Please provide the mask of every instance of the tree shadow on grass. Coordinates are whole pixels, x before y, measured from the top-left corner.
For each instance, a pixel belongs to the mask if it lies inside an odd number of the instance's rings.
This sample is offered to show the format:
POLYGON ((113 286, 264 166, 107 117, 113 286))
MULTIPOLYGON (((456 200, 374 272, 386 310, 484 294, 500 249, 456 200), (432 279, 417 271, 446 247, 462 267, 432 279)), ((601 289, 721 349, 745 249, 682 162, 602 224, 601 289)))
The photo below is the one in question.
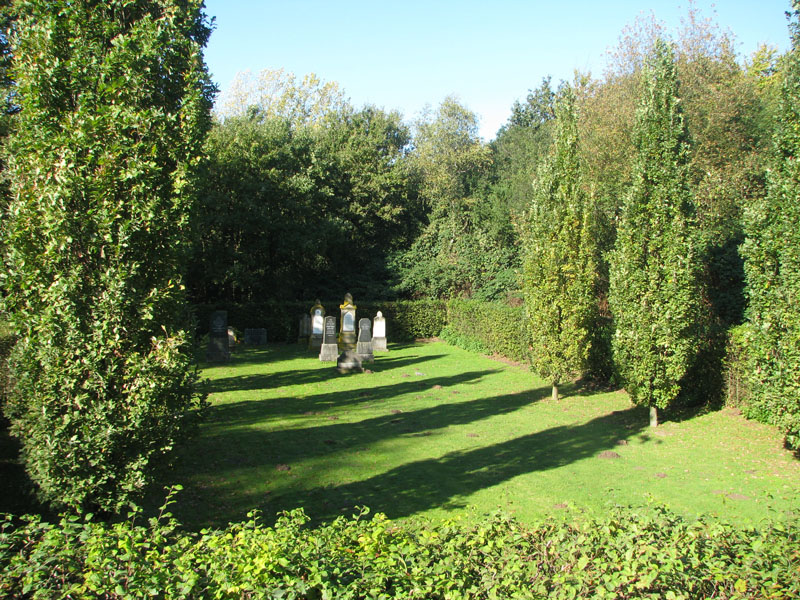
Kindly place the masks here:
MULTIPOLYGON (((498 372, 494 370, 482 370, 462 373, 450 376, 418 378, 410 378, 402 382, 383 385, 369 385, 372 375, 368 374, 347 375, 362 378, 366 387, 304 396, 289 396, 267 399, 225 403, 209 407, 206 412, 206 435, 217 435, 233 426, 265 425, 274 419, 283 419, 287 417, 311 417, 333 409, 357 408, 359 405, 380 403, 412 393, 422 394, 433 390, 434 386, 440 386, 445 393, 456 386, 477 384, 483 377, 498 372)), ((252 389, 264 389, 255 385, 252 389)))
MULTIPOLYGON (((314 368, 283 370, 271 373, 222 377, 207 381, 202 387, 203 391, 210 394, 262 389, 272 389, 290 386, 318 383, 336 378, 340 376, 336 369, 336 363, 330 362, 325 362, 314 368)), ((363 367, 377 373, 385 371, 418 365, 424 362, 441 358, 445 355, 436 354, 423 356, 408 356, 396 357, 378 356, 374 363, 365 363, 363 367)), ((269 362, 269 356, 262 354, 260 360, 247 360, 253 364, 269 362)))
MULTIPOLYGON (((440 457, 409 462, 363 480, 308 488, 303 483, 302 463, 308 460, 331 455, 333 468, 341 469, 359 453, 366 457, 375 445, 390 439, 417 438, 425 445, 442 430, 513 412, 549 397, 549 387, 517 393, 457 402, 447 390, 438 390, 441 401, 425 409, 406 411, 387 402, 385 414, 352 423, 321 422, 325 414, 308 414, 309 424, 301 428, 274 430, 257 428, 272 411, 268 402, 218 406, 219 427, 207 432, 196 448, 200 460, 186 461, 181 474, 184 482, 203 481, 212 483, 188 484, 180 504, 179 517, 189 527, 220 525, 243 518, 252 508, 260 509, 269 523, 279 511, 305 506, 316 523, 329 520, 358 505, 366 505, 393 518, 405 517, 434 507, 459 507, 470 494, 524 474, 561 467, 593 456, 639 434, 647 426, 646 411, 635 408, 608 414, 581 425, 564 425, 524 435, 495 445, 451 451, 440 457), (239 481, 237 474, 250 478, 254 472, 268 481, 290 476, 298 481, 273 497, 267 486, 239 481), (244 417, 240 414, 247 404, 257 405, 244 417)), ((388 386, 380 394, 385 400, 401 394, 411 383, 388 386)), ((338 393, 317 397, 317 407, 340 406, 338 393)), ((475 374, 466 374, 452 382, 476 381, 475 374)), ((309 477, 319 479, 319 471, 309 477)))

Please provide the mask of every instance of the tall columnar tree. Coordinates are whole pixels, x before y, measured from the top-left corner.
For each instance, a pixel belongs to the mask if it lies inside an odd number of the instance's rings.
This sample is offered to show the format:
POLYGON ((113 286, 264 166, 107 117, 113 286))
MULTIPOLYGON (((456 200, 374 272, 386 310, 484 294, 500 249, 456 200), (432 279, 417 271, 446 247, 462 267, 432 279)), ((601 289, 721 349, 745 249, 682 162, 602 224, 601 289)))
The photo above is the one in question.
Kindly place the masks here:
POLYGON ((659 39, 645 67, 642 98, 637 112, 632 186, 623 203, 614 250, 611 257, 609 302, 616 328, 613 343, 615 362, 634 403, 650 406, 651 426, 657 425, 657 408, 666 408, 678 396, 683 378, 697 354, 702 316, 702 299, 699 275, 699 254, 692 196, 690 192, 687 172, 689 144, 678 95, 678 84, 672 48, 659 39))
POLYGON ((16 81, 22 109, 8 152, 12 199, 7 221, 4 283, 7 308, 19 339, 10 359, 15 390, 7 408, 14 434, 20 438, 27 469, 46 500, 74 507, 96 506, 109 511, 141 492, 156 466, 187 431, 199 399, 194 391, 180 271, 201 148, 209 123, 211 88, 201 53, 211 31, 202 12, 202 0, 76 0, 72 2, 18 1, 19 26, 14 48, 16 81))
POLYGON ((530 209, 525 221, 522 289, 532 338, 532 363, 535 370, 552 384, 552 398, 558 400, 558 387, 569 375, 582 372, 588 357, 592 328, 596 321, 595 279, 596 269, 591 213, 587 198, 582 188, 574 94, 570 88, 566 88, 559 99, 556 108, 555 146, 552 154, 540 168, 535 184, 530 209))
POLYGON ((795 449, 800 449, 800 161, 800 33, 800 3, 795 1, 791 27, 792 47, 786 59, 775 137, 775 154, 768 180, 768 193, 765 199, 750 206, 746 213, 745 224, 746 239, 743 250, 749 304, 747 310, 750 340, 749 349, 752 360, 752 404, 748 407, 749 415, 780 426, 785 432, 788 445, 795 449))

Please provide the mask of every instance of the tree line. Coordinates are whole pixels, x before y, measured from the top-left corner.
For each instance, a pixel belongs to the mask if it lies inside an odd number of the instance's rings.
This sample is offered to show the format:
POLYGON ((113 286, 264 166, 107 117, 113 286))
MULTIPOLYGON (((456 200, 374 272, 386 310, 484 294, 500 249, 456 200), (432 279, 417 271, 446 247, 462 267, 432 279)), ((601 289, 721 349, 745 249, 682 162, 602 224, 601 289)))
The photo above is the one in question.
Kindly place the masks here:
POLYGON ((765 46, 742 62, 736 57, 734 39, 691 9, 675 35, 646 18, 624 31, 602 77, 576 73, 573 81, 554 84, 549 77, 511 108, 511 117, 489 144, 478 137, 478 117, 452 96, 408 123, 396 112, 373 106, 353 107, 337 84, 277 71, 241 76, 210 113, 216 90, 201 55, 211 30, 200 1, 86 0, 65 4, 31 0, 0 4, 0 82, 6 99, 0 125, 6 181, 2 229, 4 309, 18 339, 9 362, 14 386, 4 410, 22 444, 27 467, 48 501, 113 510, 120 501, 137 496, 176 443, 187 435, 204 400, 193 384, 190 305, 339 297, 344 290, 370 300, 468 298, 525 305, 530 320, 532 366, 554 386, 580 375, 623 384, 636 402, 651 406, 654 425, 661 407, 712 402, 718 394, 730 328, 743 326, 753 387, 749 415, 781 425, 792 448, 800 447, 797 182, 798 6, 793 4, 792 49, 784 56, 765 46))

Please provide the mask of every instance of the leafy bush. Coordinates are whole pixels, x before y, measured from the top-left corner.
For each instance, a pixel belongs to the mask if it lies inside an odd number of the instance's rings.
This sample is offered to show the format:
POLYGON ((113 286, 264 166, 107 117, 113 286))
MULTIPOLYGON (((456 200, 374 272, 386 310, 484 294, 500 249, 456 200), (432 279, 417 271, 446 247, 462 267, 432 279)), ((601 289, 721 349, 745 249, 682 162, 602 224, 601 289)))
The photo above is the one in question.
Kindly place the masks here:
POLYGON ((747 338, 749 325, 745 324, 730 329, 728 339, 724 364, 725 396, 725 405, 733 407, 747 407, 749 396, 749 371, 751 367, 748 360, 747 349, 747 338))
POLYGON ((568 521, 552 518, 529 527, 499 514, 470 526, 455 520, 435 527, 398 525, 379 515, 366 519, 367 511, 311 530, 305 526, 308 519, 301 510, 284 513, 273 528, 262 525, 256 516, 224 529, 187 533, 168 515, 137 525, 137 515, 123 522, 111 524, 71 516, 54 525, 28 515, 17 522, 9 516, 0 528, 0 593, 5 597, 58 598, 249 598, 552 598, 612 597, 617 598, 790 598, 800 594, 800 555, 796 514, 755 528, 738 528, 710 518, 689 522, 661 507, 616 510, 607 518, 568 521))

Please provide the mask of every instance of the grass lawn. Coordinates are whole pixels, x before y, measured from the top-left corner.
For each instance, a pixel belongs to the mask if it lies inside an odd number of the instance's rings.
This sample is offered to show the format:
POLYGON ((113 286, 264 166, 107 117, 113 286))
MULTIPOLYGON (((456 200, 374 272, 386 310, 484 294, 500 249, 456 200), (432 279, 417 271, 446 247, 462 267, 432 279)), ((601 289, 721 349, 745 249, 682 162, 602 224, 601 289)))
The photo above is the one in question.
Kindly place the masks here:
POLYGON ((365 505, 394 519, 418 518, 437 521, 459 513, 470 519, 501 509, 529 522, 550 515, 584 511, 600 514, 614 504, 643 505, 651 498, 688 517, 712 513, 738 523, 754 523, 771 513, 799 507, 800 462, 784 450, 777 430, 748 420, 728 409, 665 423, 653 431, 648 426, 647 409, 633 408, 624 392, 585 393, 565 385, 563 400, 551 402, 549 389, 525 367, 510 365, 438 342, 390 346, 390 353, 377 355, 370 373, 339 375, 333 366, 295 345, 236 351, 230 363, 204 367, 211 405, 199 438, 186 449, 171 480, 184 486, 172 511, 187 527, 217 526, 243 519, 253 508, 262 511, 264 520, 271 523, 278 511, 302 506, 317 523, 353 513, 354 506, 365 505))

